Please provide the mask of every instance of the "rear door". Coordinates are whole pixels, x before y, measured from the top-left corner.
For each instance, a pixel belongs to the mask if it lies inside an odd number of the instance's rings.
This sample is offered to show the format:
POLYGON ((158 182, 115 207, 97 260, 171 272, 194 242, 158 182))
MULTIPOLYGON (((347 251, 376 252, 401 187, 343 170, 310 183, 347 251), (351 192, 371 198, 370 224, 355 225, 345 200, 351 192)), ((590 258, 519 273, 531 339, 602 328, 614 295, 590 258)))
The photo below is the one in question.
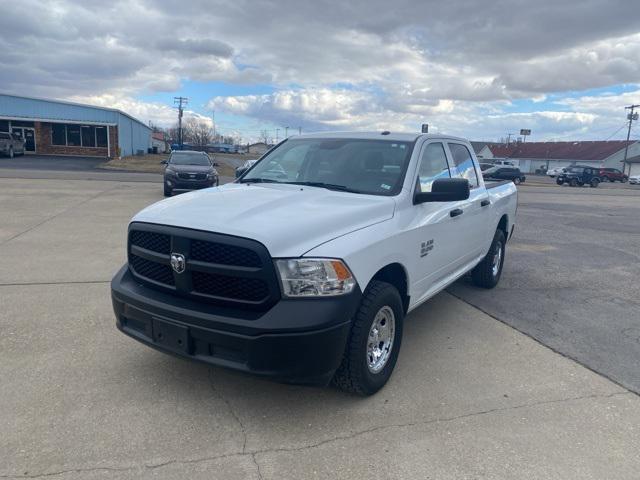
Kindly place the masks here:
POLYGON ((461 142, 453 141, 448 141, 447 144, 454 167, 451 176, 468 179, 470 186, 470 196, 467 200, 458 202, 457 208, 461 209, 457 231, 461 243, 457 265, 461 266, 471 261, 481 254, 484 254, 488 244, 486 240, 490 233, 493 234, 494 225, 490 225, 491 219, 489 196, 484 185, 480 180, 472 154, 467 145, 461 142))

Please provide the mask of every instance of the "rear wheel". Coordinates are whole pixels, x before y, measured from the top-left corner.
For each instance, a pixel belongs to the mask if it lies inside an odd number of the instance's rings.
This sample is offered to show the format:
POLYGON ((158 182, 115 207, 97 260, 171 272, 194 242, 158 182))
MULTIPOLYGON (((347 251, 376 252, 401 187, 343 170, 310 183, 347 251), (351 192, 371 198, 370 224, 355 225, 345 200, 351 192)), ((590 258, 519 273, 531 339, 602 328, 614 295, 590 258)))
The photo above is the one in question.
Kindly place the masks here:
POLYGON ((498 228, 495 233, 492 243, 488 252, 484 259, 472 270, 472 279, 474 284, 480 287, 490 289, 495 287, 498 283, 500 279, 502 271, 505 255, 506 238, 504 232, 498 228))
POLYGON ((364 293, 360 306, 355 315, 342 362, 333 378, 333 383, 342 390, 364 396, 372 395, 385 385, 393 372, 401 344, 403 328, 404 309, 399 292, 393 285, 374 279, 364 293))
POLYGON ((595 188, 597 188, 600 182, 597 178, 593 178, 590 183, 590 187, 595 188))
POLYGON ((560 178, 559 177, 556 181, 557 184, 559 185, 563 185, 564 183, 564 181, 560 178))
POLYGON ((521 183, 521 179, 518 177, 517 177, 513 179, 514 184, 519 185, 521 183))
POLYGON ((573 178, 575 179, 571 179, 569 184, 570 184, 571 187, 576 187, 578 186, 578 182, 577 179, 573 178))
POLYGON ((14 158, 14 151, 12 147, 10 147, 9 150, 8 154, 9 158, 14 158))

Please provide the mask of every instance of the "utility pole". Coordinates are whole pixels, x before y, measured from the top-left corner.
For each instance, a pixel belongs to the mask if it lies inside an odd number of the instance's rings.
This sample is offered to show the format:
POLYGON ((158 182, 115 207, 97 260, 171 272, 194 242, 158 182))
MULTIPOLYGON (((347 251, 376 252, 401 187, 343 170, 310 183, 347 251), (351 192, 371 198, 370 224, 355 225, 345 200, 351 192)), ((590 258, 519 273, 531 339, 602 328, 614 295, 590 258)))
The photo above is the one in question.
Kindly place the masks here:
POLYGON ((285 138, 288 138, 288 129, 291 127, 287 126, 285 128, 285 138))
POLYGON ((511 144, 510 143, 510 140, 511 136, 516 135, 512 133, 507 133, 508 137, 507 138, 507 145, 511 144))
POLYGON ((188 104, 188 98, 179 96, 180 97, 174 97, 174 105, 178 105, 178 133, 180 149, 182 149, 183 145, 182 121, 183 115, 183 107, 188 104))
POLYGON ((276 129, 276 139, 275 143, 278 144, 279 138, 279 130, 281 129, 277 128, 276 129))
POLYGON ((640 108, 640 105, 636 104, 637 105, 632 105, 625 107, 625 110, 630 110, 630 112, 627 116, 628 120, 629 120, 628 127, 627 142, 625 146, 625 150, 623 163, 622 170, 623 174, 625 173, 626 167, 627 156, 631 130, 633 121, 638 119, 639 116, 637 112, 635 114, 633 109, 640 108))

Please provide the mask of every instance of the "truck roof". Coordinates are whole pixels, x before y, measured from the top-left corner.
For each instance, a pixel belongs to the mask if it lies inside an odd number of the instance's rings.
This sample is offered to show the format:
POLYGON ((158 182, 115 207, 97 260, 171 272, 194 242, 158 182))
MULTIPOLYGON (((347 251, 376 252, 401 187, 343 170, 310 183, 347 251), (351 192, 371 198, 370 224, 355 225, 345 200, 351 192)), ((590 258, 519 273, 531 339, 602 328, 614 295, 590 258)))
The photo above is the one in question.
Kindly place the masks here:
POLYGON ((407 133, 403 132, 375 131, 363 132, 355 131, 347 132, 320 132, 305 134, 289 138, 339 138, 362 139, 377 139, 413 142, 420 137, 443 139, 444 138, 453 140, 466 141, 466 139, 442 134, 407 133))

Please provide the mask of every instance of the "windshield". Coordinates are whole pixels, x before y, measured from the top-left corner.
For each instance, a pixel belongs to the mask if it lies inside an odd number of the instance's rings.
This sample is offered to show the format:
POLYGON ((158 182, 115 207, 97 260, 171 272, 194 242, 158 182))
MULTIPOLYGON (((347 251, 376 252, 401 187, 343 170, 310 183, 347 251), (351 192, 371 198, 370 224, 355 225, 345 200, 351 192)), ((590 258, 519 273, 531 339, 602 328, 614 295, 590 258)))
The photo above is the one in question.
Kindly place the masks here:
POLYGON ((581 173, 583 172, 583 168, 577 167, 572 167, 565 170, 566 172, 575 173, 581 173))
POLYGON ((169 163, 173 165, 191 165, 206 166, 210 165, 209 159, 206 155, 199 153, 173 153, 170 158, 169 163))
POLYGON ((379 195, 394 195, 401 189, 406 169, 413 147, 413 142, 403 142, 386 140, 317 138, 319 139, 298 139, 288 140, 265 156, 257 165, 242 178, 240 182, 267 182, 304 184, 360 193, 379 195))

